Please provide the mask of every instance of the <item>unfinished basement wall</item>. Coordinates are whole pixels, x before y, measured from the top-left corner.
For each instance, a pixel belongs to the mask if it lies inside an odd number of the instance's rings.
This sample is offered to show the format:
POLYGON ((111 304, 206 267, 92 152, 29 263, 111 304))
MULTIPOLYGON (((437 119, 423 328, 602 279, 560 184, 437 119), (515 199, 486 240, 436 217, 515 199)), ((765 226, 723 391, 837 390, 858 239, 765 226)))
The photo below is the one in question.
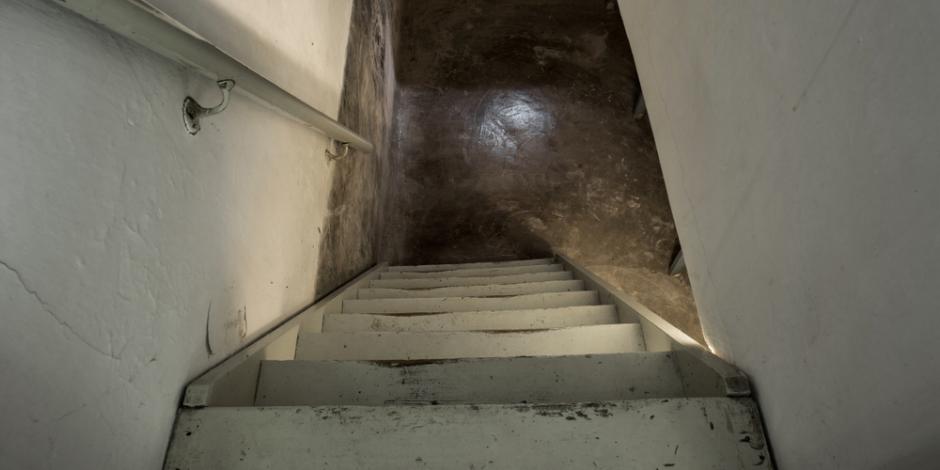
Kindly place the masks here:
POLYGON ((391 169, 390 158, 391 136, 396 85, 394 51, 400 21, 399 2, 391 0, 354 0, 348 43, 348 58, 338 121, 371 141, 376 149, 370 155, 351 149, 348 156, 336 161, 329 203, 329 213, 323 229, 317 288, 318 297, 324 296, 375 264, 384 241, 379 238, 379 229, 385 218, 384 203, 388 190, 391 169))
POLYGON ((940 274, 940 184, 940 132, 936 132, 940 116, 940 4, 928 1, 755 2, 735 1, 658 2, 621 0, 620 4, 647 102, 667 186, 706 337, 717 353, 739 365, 753 378, 778 463, 782 469, 934 468, 940 455, 939 347, 940 307, 937 285, 940 274))
MULTIPOLYGON (((188 136, 182 125, 181 102, 189 94, 205 104, 216 104, 220 94, 212 81, 110 33, 49 1, 7 0, 0 3, 0 295, 0 417, 0 467, 23 469, 68 468, 109 469, 160 469, 183 384, 313 300, 333 168, 325 159, 326 137, 237 93, 226 111, 204 121, 200 135, 188 136)), ((176 2, 169 0, 153 2, 250 66, 334 117, 339 107, 352 1, 292 2, 252 9, 253 2, 176 2)))

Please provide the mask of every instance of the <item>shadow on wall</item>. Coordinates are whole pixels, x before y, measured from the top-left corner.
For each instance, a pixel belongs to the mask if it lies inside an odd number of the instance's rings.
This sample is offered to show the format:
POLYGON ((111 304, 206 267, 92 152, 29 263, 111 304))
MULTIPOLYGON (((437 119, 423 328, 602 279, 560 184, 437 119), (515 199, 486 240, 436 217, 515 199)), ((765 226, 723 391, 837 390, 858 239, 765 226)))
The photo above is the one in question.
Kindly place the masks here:
MULTIPOLYGON (((451 90, 480 90, 534 88, 554 85, 581 92, 573 86, 578 79, 597 80, 597 75, 604 75, 613 81, 632 78, 632 60, 615 2, 601 0, 589 2, 574 0, 478 0, 457 5, 447 0, 404 0, 402 10, 402 38, 396 56, 400 65, 397 76, 401 88, 428 86, 451 90), (628 60, 615 70, 611 70, 611 57, 628 60), (619 77, 613 72, 623 72, 619 77)), ((600 88, 594 91, 608 96, 611 90, 600 88)))
POLYGON ((325 38, 335 36, 338 32, 329 29, 345 26, 346 22, 335 22, 315 29, 304 23, 314 14, 335 18, 343 13, 345 2, 325 2, 298 10, 298 2, 274 2, 265 5, 263 13, 259 11, 259 6, 249 2, 231 2, 224 0, 206 0, 195 2, 188 0, 147 0, 153 6, 190 30, 199 31, 198 35, 295 96, 331 116, 336 107, 338 95, 335 85, 339 72, 329 64, 341 62, 342 50, 336 51, 325 38), (290 31, 293 36, 286 41, 282 31, 290 31))
MULTIPOLYGON (((471 191, 447 194, 441 194, 436 198, 428 199, 421 209, 421 220, 411 228, 413 235, 409 241, 414 252, 421 253, 434 253, 433 263, 462 263, 489 260, 495 261, 550 257, 553 253, 551 244, 528 225, 520 222, 509 206, 501 205, 484 191, 471 191)), ((425 259, 422 254, 417 254, 414 258, 403 258, 403 264, 422 264, 425 259)))

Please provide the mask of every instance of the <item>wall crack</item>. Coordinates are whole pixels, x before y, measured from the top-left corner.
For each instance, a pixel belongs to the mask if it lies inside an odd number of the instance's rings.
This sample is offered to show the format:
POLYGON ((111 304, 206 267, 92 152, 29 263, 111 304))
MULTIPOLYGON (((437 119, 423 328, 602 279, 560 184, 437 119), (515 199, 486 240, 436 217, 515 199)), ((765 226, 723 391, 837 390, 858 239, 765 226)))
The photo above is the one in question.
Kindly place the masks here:
POLYGON ((115 360, 120 360, 120 357, 115 355, 110 351, 106 351, 96 346, 83 336, 76 331, 73 326, 58 316, 52 308, 50 304, 42 298, 38 291, 30 287, 18 269, 0 259, 0 265, 13 274, 24 291, 30 295, 40 306, 49 315, 62 327, 66 329, 75 337, 88 347, 102 355, 115 360))

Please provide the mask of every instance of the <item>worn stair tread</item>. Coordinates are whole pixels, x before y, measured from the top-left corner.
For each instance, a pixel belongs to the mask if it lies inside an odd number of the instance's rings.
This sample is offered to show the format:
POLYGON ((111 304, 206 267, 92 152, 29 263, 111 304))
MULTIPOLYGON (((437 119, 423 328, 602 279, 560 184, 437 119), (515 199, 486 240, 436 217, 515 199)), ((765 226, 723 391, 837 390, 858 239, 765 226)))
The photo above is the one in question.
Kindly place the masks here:
POLYGON ((323 317, 322 332, 387 331, 473 331, 496 330, 500 331, 519 330, 554 329, 567 327, 608 324, 614 324, 619 322, 617 310, 613 305, 596 305, 540 309, 454 312, 413 315, 339 314, 328 314, 323 317))
POLYGON ((553 258, 542 258, 538 259, 517 260, 505 261, 440 264, 389 266, 385 271, 394 272, 419 272, 442 271, 460 269, 485 268, 523 266, 550 264, 555 262, 553 258))
POLYGON ((566 271, 549 271, 551 272, 529 273, 494 276, 454 277, 443 277, 412 279, 376 279, 369 282, 369 288, 421 289, 463 286, 473 286, 503 284, 513 284, 548 281, 574 280, 573 273, 566 271))
POLYGON ((539 293, 578 291, 585 289, 583 281, 577 280, 563 280, 559 281, 548 281, 512 284, 493 284, 477 286, 467 286, 447 287, 428 289, 401 289, 379 288, 364 288, 358 290, 358 299, 403 298, 456 297, 472 296, 477 297, 500 297, 539 293))
POLYGON ((321 468, 411 469, 415 468, 558 469, 604 468, 685 469, 771 469, 755 404, 749 399, 709 397, 620 401, 574 404, 520 405, 516 404, 423 406, 417 405, 329 407, 224 407, 181 410, 177 421, 164 468, 193 470, 278 468, 283 470, 321 468))
POLYGON ((425 272, 383 272, 379 274, 379 279, 409 279, 430 278, 453 277, 472 277, 495 276, 543 272, 564 271, 564 267, 560 264, 540 264, 538 265, 501 267, 493 268, 477 268, 459 269, 443 271, 425 272))
POLYGON ((450 332, 344 332, 322 333, 300 332, 295 359, 302 360, 418 360, 499 357, 575 355, 582 354, 611 354, 643 351, 645 347, 639 324, 615 324, 573 327, 549 330, 497 332, 460 331, 450 332))
POLYGON ((552 403, 604 401, 622 399, 683 397, 683 385, 670 352, 546 357, 526 357, 450 360, 419 364, 355 361, 262 361, 256 402, 258 406, 276 406, 373 405, 415 403, 439 404, 458 403, 552 403))
POLYGON ((576 291, 574 292, 564 292, 520 295, 507 297, 451 297, 376 299, 352 299, 343 301, 342 313, 381 314, 438 313, 489 310, 509 310, 563 307, 585 305, 596 305, 599 297, 595 291, 576 291))

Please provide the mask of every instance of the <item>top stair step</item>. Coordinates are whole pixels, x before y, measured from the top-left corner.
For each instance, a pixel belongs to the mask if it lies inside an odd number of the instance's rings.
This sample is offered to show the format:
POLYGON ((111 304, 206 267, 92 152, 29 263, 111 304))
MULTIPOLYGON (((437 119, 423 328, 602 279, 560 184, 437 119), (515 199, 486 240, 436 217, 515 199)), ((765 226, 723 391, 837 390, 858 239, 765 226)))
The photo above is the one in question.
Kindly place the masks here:
POLYGON ((520 266, 545 265, 554 263, 553 258, 544 258, 540 259, 519 260, 495 262, 480 262, 466 263, 444 264, 437 264, 406 266, 392 266, 387 268, 387 272, 422 272, 443 271, 463 269, 486 268, 496 268, 520 266))
POLYGON ((411 279, 434 278, 461 277, 474 277, 497 276, 516 274, 549 272, 564 271, 564 267, 560 264, 541 264, 537 265, 479 268, 455 269, 442 271, 420 272, 414 272, 388 271, 380 273, 380 279, 411 279))

